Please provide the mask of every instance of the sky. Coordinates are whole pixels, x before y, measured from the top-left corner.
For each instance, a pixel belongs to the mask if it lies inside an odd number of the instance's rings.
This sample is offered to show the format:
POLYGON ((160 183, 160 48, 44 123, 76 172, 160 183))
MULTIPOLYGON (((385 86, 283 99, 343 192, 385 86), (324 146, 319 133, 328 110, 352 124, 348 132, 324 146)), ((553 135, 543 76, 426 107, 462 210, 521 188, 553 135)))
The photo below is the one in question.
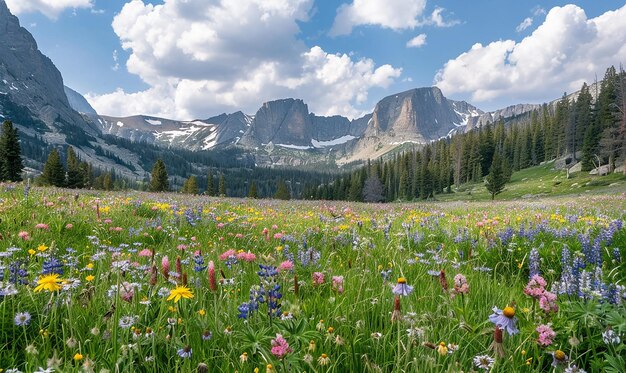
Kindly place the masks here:
POLYGON ((579 89, 583 82, 602 77, 607 67, 626 62, 626 6, 623 1, 603 0, 557 1, 451 0, 73 0, 5 0, 11 11, 19 17, 21 24, 33 34, 41 51, 51 59, 63 75, 65 84, 83 94, 100 114, 118 116, 141 114, 181 120, 201 119, 240 110, 251 115, 266 101, 290 97, 303 99, 317 115, 343 115, 354 119, 372 111, 376 103, 383 97, 414 88, 437 85, 448 98, 467 101, 483 110, 493 110, 517 103, 543 103, 579 89))

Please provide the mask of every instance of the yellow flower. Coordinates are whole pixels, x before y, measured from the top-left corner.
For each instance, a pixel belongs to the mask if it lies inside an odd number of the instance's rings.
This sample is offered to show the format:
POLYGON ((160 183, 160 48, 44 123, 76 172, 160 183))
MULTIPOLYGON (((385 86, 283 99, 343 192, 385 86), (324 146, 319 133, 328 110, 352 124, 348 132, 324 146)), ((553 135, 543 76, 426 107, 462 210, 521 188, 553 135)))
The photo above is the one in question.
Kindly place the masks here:
POLYGON ((89 276, 86 276, 85 280, 89 282, 93 281, 95 278, 95 276, 91 275, 87 275, 89 276))
POLYGON ((32 249, 29 249, 28 252, 30 256, 32 256, 36 254, 36 251, 32 249))
POLYGON ((43 252, 49 248, 45 245, 42 244, 38 246, 37 249, 38 250, 41 252, 43 252))
POLYGON ((39 292, 42 290, 47 290, 51 292, 60 290, 61 288, 58 283, 62 281, 58 278, 60 274, 51 274, 53 275, 42 276, 37 282, 38 286, 34 290, 35 292, 39 292))
POLYGON ((86 269, 90 270, 94 268, 94 264, 93 263, 89 263, 86 265, 86 269))
POLYGON ((176 288, 171 290, 170 293, 169 298, 168 296, 167 301, 174 300, 174 302, 178 302, 181 298, 184 298, 189 299, 194 297, 193 293, 190 290, 190 289, 184 286, 177 286, 176 288))
POLYGON ((201 310, 197 311, 200 316, 202 316, 206 315, 206 311, 203 309, 199 309, 201 310))
POLYGON ((83 359, 83 355, 79 353, 76 353, 73 358, 74 358, 75 361, 79 361, 83 359))
POLYGON ((437 352, 438 352, 440 356, 444 356, 447 355, 448 351, 448 349, 445 343, 445 342, 442 341, 437 348, 437 352))
POLYGON ((318 359, 318 364, 322 366, 323 366, 327 365, 330 361, 330 358, 326 355, 328 354, 322 353, 320 357, 318 359))

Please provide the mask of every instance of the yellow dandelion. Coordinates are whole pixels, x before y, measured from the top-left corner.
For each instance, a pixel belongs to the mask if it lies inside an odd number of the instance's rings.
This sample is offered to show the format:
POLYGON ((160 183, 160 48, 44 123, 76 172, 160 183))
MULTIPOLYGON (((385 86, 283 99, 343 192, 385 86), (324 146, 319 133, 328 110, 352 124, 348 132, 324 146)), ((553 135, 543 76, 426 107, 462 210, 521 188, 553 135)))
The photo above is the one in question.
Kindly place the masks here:
POLYGON ((184 298, 189 299, 194 297, 194 296, 190 289, 184 286, 177 286, 176 288, 171 290, 170 293, 169 298, 168 296, 167 301, 174 300, 175 304, 176 303, 182 298, 184 298))
POLYGON ((95 276, 91 275, 89 275, 85 277, 85 280, 89 282, 93 281, 95 278, 95 276))
POLYGON ((49 248, 46 245, 42 244, 38 246, 37 249, 38 251, 43 252, 49 248))
POLYGON ((76 353, 73 358, 74 358, 75 361, 79 361, 83 359, 83 355, 80 353, 76 353))
POLYGON ((62 281, 58 278, 60 274, 51 274, 53 275, 42 276, 37 282, 38 286, 34 290, 35 292, 39 292, 42 290, 47 290, 51 292, 60 290, 61 288, 58 284, 62 281))

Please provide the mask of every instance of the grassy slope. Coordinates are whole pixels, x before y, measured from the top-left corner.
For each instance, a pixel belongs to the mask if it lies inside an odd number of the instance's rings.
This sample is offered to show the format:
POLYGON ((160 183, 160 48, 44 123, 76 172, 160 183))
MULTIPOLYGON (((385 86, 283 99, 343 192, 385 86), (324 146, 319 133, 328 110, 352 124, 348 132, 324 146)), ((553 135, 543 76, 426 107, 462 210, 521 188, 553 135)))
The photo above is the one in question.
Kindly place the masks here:
MULTIPOLYGON (((606 176, 598 176, 590 175, 586 172, 572 173, 567 180, 565 170, 555 170, 552 162, 544 165, 528 168, 514 173, 510 182, 502 193, 495 197, 500 200, 511 200, 523 198, 535 198, 545 196, 553 196, 588 193, 592 191, 596 193, 621 193, 626 192, 626 176, 619 174, 613 174, 606 176)), ((470 200, 487 200, 491 198, 483 183, 472 183, 461 186, 456 193, 450 194, 437 195, 437 199, 443 201, 470 200)))

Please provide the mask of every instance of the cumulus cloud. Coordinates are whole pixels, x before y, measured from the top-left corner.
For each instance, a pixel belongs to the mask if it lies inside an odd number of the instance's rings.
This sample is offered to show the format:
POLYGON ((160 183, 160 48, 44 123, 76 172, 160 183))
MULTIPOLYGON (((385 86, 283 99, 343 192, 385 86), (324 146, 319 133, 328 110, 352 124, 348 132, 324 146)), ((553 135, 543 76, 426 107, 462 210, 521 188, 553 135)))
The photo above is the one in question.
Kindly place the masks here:
POLYGON ((297 38, 300 31, 297 21, 307 21, 313 4, 313 0, 224 0, 208 2, 204 0, 171 0, 159 6, 139 1, 128 2, 114 19, 113 28, 122 43, 122 47, 130 53, 126 66, 129 72, 137 75, 151 87, 147 91, 131 93, 120 90, 104 95, 88 94, 87 98, 98 112, 114 115, 144 114, 182 119, 200 118, 219 113, 239 110, 253 114, 263 101, 285 97, 304 98, 312 110, 320 114, 339 114, 354 116, 363 112, 357 107, 365 102, 369 90, 373 87, 387 87, 402 71, 389 65, 378 66, 370 59, 357 60, 345 54, 331 54, 318 47, 309 48, 297 38))
POLYGON ((516 31, 519 33, 525 30, 531 26, 532 26, 533 20, 534 19, 530 17, 526 17, 516 28, 516 31))
POLYGON ((426 44, 426 39, 427 35, 423 33, 421 34, 420 34, 408 41, 406 45, 407 47, 411 47, 418 48, 426 44))
POLYGON ((426 0, 355 0, 350 4, 344 4, 338 8, 336 17, 330 32, 331 36, 343 35, 350 34, 354 26, 365 25, 373 25, 395 30, 408 29, 412 29, 420 24, 420 19, 425 9, 426 4, 426 0))
POLYGON ((5 0, 7 5, 13 14, 17 14, 18 15, 22 13, 33 12, 37 11, 52 19, 56 19, 65 9, 88 8, 93 8, 93 0, 5 0))
POLYGON ((476 102, 489 102, 504 96, 516 100, 540 102, 560 96, 564 90, 571 92, 579 89, 582 82, 592 79, 595 73, 601 76, 606 68, 626 60, 626 6, 614 11, 609 11, 595 18, 588 19, 583 9, 574 5, 567 5, 563 7, 556 7, 550 10, 544 22, 530 35, 519 42, 508 40, 494 41, 487 45, 477 44, 473 45, 470 50, 447 62, 434 78, 434 82, 446 94, 459 94, 465 96, 476 102))
POLYGON ((460 21, 455 19, 448 20, 444 20, 443 13, 446 8, 436 7, 430 16, 421 22, 421 24, 426 25, 433 25, 437 27, 451 27, 460 23, 460 21))

